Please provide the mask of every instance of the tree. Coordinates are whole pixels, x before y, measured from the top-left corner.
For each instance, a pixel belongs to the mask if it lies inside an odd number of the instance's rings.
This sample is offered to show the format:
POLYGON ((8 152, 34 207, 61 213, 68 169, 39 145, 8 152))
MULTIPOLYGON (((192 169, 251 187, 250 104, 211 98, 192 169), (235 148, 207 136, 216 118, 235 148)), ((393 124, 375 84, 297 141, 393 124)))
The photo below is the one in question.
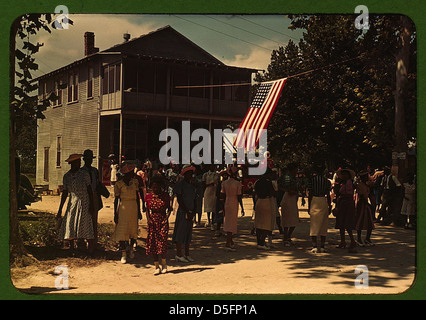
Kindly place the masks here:
MULTIPOLYGON (((53 94, 51 94, 43 100, 39 101, 37 94, 38 85, 32 82, 32 73, 39 68, 33 56, 43 44, 31 42, 30 35, 34 35, 42 29, 51 34, 51 27, 55 28, 54 22, 51 14, 26 14, 17 18, 12 24, 10 36, 10 123, 9 131, 10 141, 9 157, 10 169, 10 183, 9 187, 10 195, 10 211, 9 215, 10 229, 10 261, 14 263, 17 259, 28 257, 19 234, 19 227, 17 215, 18 210, 17 197, 17 189, 19 185, 19 172, 20 168, 16 166, 16 161, 17 157, 16 146, 17 137, 24 129, 23 125, 33 123, 38 118, 44 118, 43 112, 49 105, 58 98, 53 94), (22 47, 17 48, 16 37, 22 42, 22 47)), ((65 17, 59 23, 73 23, 65 17)))
POLYGON ((382 165, 390 159, 393 144, 394 112, 395 108, 392 93, 394 87, 395 61, 388 47, 398 48, 395 20, 376 16, 371 19, 372 23, 369 31, 357 30, 354 25, 355 16, 317 15, 292 15, 291 29, 299 28, 304 30, 303 38, 298 44, 292 41, 272 53, 271 62, 265 75, 257 77, 260 81, 271 80, 303 73, 288 79, 270 124, 268 133, 269 149, 278 163, 285 164, 295 161, 309 169, 314 162, 324 162, 330 170, 342 166, 350 166, 358 170, 369 164, 376 166, 382 165))

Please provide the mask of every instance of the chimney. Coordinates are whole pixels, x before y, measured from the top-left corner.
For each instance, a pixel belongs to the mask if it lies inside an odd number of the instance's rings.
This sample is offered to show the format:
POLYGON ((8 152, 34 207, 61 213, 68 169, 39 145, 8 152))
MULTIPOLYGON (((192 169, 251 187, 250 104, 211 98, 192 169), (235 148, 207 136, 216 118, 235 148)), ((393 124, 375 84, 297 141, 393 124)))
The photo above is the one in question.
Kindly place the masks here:
POLYGON ((125 33, 123 34, 124 42, 127 42, 130 38, 130 34, 129 33, 125 33))
POLYGON ((93 32, 85 32, 84 36, 84 40, 85 56, 86 56, 90 55, 99 51, 99 48, 97 48, 94 46, 95 42, 95 36, 93 32))

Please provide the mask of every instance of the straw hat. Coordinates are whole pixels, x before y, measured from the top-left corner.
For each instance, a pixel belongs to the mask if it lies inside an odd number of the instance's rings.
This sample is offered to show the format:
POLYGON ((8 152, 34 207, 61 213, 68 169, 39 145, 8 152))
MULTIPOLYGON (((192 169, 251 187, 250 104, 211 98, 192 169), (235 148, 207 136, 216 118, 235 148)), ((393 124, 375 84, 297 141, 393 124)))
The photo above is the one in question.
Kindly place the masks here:
POLYGON ((354 179, 356 175, 355 171, 354 170, 345 168, 346 169, 340 169, 335 173, 337 173, 337 177, 341 179, 342 177, 342 171, 346 171, 350 173, 351 179, 354 179))
POLYGON ((195 172, 196 168, 195 167, 190 165, 187 165, 183 167, 180 174, 183 176, 186 172, 191 171, 195 172))
POLYGON ((124 174, 128 173, 132 171, 134 171, 134 170, 136 166, 135 164, 130 164, 128 163, 124 165, 120 170, 121 173, 124 174))
POLYGON ((82 154, 71 154, 68 158, 68 159, 64 160, 69 163, 70 163, 76 160, 81 159, 81 157, 84 155, 82 154))

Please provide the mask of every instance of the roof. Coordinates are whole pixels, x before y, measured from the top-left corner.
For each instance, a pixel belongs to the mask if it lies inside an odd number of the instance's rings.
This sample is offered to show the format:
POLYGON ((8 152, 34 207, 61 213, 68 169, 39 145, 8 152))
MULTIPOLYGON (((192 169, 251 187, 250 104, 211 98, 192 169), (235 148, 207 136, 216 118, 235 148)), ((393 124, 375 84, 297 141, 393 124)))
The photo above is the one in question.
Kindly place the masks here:
POLYGON ((255 72, 259 70, 255 69, 244 68, 228 66, 203 49, 174 29, 169 25, 159 29, 124 42, 115 45, 102 51, 92 54, 60 68, 34 79, 36 81, 70 68, 90 60, 100 55, 113 54, 129 56, 136 56, 143 59, 195 65, 222 69, 232 69, 250 72, 255 72))

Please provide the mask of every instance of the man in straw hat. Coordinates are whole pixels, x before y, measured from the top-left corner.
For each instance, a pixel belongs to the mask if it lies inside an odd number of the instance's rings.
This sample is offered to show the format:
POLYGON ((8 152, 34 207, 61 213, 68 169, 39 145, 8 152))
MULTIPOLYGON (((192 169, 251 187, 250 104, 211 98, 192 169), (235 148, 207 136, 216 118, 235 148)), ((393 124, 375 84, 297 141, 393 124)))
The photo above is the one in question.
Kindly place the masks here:
POLYGON ((196 187, 191 183, 193 174, 196 168, 190 165, 187 165, 183 167, 180 174, 184 177, 174 186, 174 192, 176 195, 179 206, 177 211, 174 230, 172 240, 176 245, 176 254, 175 259, 180 262, 185 262, 194 261, 190 255, 189 248, 192 238, 193 220, 195 216, 196 194, 196 187), (182 253, 184 248, 184 254, 182 253))
POLYGON ((58 235, 60 239, 65 240, 69 243, 69 249, 74 249, 74 239, 79 247, 83 246, 84 240, 88 240, 88 245, 89 253, 93 253, 94 249, 94 233, 92 216, 93 212, 93 193, 90 184, 90 176, 84 171, 80 169, 82 154, 71 154, 66 161, 71 165, 71 169, 63 176, 63 191, 58 212, 56 217, 58 221, 59 229, 58 235), (63 219, 62 217, 62 209, 69 194, 69 201, 63 219))
MULTIPOLYGON (((99 185, 102 183, 99 179, 99 173, 98 168, 92 167, 93 159, 95 158, 92 150, 88 149, 83 152, 84 165, 81 169, 85 171, 89 174, 91 181, 91 188, 93 195, 93 224, 95 239, 95 244, 98 239, 97 223, 98 225, 98 210, 102 209, 103 205, 100 192, 98 192, 98 188, 103 187, 99 185)), ((104 193, 104 196, 108 197, 110 192, 105 188, 106 193, 104 193)))

